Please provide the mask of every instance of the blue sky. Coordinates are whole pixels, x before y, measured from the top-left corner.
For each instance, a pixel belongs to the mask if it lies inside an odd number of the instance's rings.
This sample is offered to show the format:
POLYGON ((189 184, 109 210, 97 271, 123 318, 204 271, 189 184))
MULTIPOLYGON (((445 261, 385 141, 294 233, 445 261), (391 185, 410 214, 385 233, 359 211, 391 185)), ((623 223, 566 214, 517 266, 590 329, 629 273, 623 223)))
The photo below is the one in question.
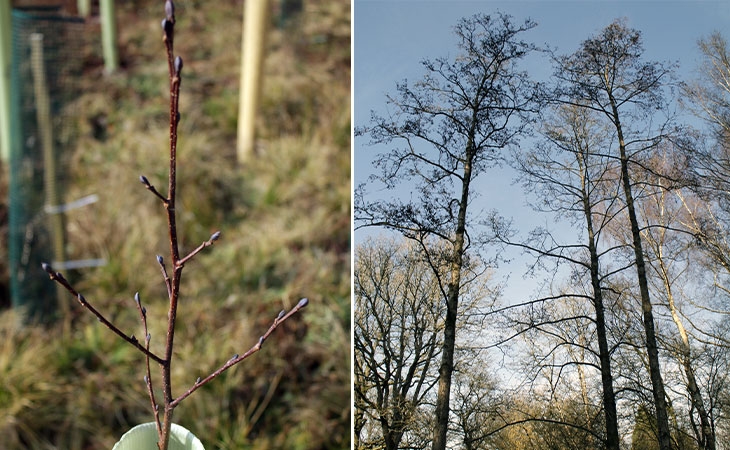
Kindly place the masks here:
MULTIPOLYGON (((697 40, 717 30, 730 40, 730 2, 723 1, 482 1, 354 0, 354 94, 354 126, 364 125, 368 122, 371 110, 385 112, 385 94, 394 92, 395 83, 403 80, 416 81, 424 73, 419 62, 423 59, 454 55, 457 51, 452 28, 459 19, 479 12, 487 14, 498 11, 513 15, 518 22, 529 17, 539 25, 522 37, 539 45, 548 45, 562 54, 573 53, 582 41, 597 33, 616 18, 625 17, 628 25, 641 31, 647 60, 679 62, 678 75, 684 79, 694 78, 701 61, 697 40)), ((476 208, 497 209, 505 216, 512 216, 526 225, 521 231, 527 232, 532 224, 542 223, 550 218, 540 218, 526 208, 519 187, 512 184, 514 175, 507 170, 496 170, 479 180, 478 190, 483 193, 476 208)), ((367 138, 355 138, 354 143, 354 184, 360 184, 372 171, 371 159, 385 148, 367 146, 367 138)), ((548 60, 533 57, 523 68, 536 78, 547 78, 552 71, 548 60)), ((510 272, 512 280, 521 279, 524 261, 521 266, 514 265, 501 268, 502 275, 510 272)), ((357 231, 355 241, 359 242, 365 233, 357 231)), ((525 295, 526 289, 519 289, 519 295, 525 295)))
POLYGON ((684 69, 694 69, 699 58, 696 45, 697 40, 715 30, 730 32, 730 2, 724 1, 520 1, 354 0, 354 68, 355 120, 382 104, 382 93, 392 90, 395 82, 405 78, 414 78, 423 73, 419 64, 420 59, 454 54, 456 49, 451 28, 461 18, 480 12, 487 13, 499 11, 513 15, 518 20, 531 17, 539 26, 523 36, 539 44, 548 43, 562 53, 572 53, 582 41, 600 30, 618 17, 627 17, 629 26, 642 30, 647 59, 680 61, 684 69))

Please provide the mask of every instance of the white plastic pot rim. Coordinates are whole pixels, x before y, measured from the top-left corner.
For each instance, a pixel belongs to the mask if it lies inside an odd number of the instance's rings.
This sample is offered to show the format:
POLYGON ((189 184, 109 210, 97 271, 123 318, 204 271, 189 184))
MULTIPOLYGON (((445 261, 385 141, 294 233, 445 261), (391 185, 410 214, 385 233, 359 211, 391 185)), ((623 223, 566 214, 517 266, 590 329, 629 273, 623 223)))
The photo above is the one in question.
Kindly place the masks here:
MULTIPOLYGON (((154 421, 136 426, 123 435, 119 441, 114 446, 112 450, 157 450, 158 437, 154 421)), ((171 426, 171 431, 168 450, 204 450, 202 443, 193 433, 181 426, 173 423, 171 426)))

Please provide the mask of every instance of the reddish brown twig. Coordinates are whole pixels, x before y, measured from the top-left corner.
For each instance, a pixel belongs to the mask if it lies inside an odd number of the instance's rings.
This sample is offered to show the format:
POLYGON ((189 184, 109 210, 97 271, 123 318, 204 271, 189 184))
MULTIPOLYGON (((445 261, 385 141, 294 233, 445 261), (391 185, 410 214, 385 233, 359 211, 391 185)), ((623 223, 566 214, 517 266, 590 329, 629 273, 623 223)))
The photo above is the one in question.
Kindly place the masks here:
POLYGON ((173 401, 170 406, 174 407, 198 389, 218 376, 228 369, 246 359, 253 354, 260 350, 264 342, 279 325, 308 304, 308 299, 303 297, 294 308, 287 313, 282 310, 267 331, 259 339, 256 344, 243 354, 239 355, 235 354, 219 368, 203 379, 198 378, 193 386, 173 401))
POLYGON ((50 279, 60 284, 76 298, 80 304, 96 316, 98 320, 116 334, 142 352, 149 358, 160 364, 164 362, 161 358, 139 343, 138 339, 133 335, 128 335, 122 331, 112 323, 86 300, 85 297, 73 288, 60 272, 55 272, 50 265, 46 263, 42 263, 42 268, 49 274, 50 279))

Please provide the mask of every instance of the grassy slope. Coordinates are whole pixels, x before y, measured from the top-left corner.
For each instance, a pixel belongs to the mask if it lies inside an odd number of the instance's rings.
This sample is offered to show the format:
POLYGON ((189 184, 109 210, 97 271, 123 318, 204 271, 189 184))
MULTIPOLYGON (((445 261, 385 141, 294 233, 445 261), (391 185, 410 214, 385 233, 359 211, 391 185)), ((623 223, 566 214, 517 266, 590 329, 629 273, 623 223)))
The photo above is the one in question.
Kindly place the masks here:
MULTIPOLYGON (((301 296, 310 297, 310 306, 271 338, 260 353, 189 398, 176 411, 176 421, 194 432, 208 448, 349 448, 349 323, 350 85, 349 0, 306 0, 303 14, 286 28, 274 28, 269 36, 260 126, 261 137, 257 158, 240 168, 234 163, 242 2, 177 0, 176 52, 185 60, 182 86, 179 179, 179 217, 184 254, 220 228, 222 241, 188 265, 184 274, 174 366, 174 392, 179 393, 234 354, 248 349, 281 309, 292 307, 301 296)), ((106 257, 108 265, 78 273, 77 285, 89 300, 129 330, 141 334, 131 298, 139 290, 149 312, 153 349, 162 349, 166 306, 155 254, 168 255, 162 206, 136 180, 143 173, 164 192, 167 164, 167 112, 166 67, 159 26, 162 1, 120 2, 118 15, 123 71, 108 78, 101 75, 96 47, 89 50, 83 94, 76 101, 78 144, 67 166, 74 181, 67 198, 97 193, 102 201, 67 219, 70 258, 106 257), (95 134, 92 124, 102 123, 102 135, 95 134)), ((70 335, 59 328, 19 328, 11 311, 0 316, 0 440, 5 448, 109 449, 127 428, 152 419, 142 380, 142 357, 74 305, 76 315, 70 335)))

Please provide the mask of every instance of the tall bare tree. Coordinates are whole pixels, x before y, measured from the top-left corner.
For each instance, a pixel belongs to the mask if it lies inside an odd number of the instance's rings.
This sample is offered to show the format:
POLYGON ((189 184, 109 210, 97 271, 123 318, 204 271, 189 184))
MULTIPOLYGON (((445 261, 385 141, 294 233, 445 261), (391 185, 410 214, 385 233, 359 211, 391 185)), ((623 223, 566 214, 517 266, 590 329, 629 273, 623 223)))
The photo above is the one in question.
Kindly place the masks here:
POLYGON ((521 34, 535 26, 534 22, 515 23, 510 16, 478 14, 459 21, 454 29, 459 53, 451 59, 443 58, 422 61, 426 74, 412 86, 405 82, 397 84, 397 94, 386 98, 390 114, 385 117, 373 114, 370 125, 356 128, 355 136, 370 135, 371 143, 392 146, 375 161, 382 174, 369 179, 371 187, 379 182, 392 191, 399 183, 410 184, 413 193, 409 198, 391 198, 371 200, 362 187, 355 195, 355 218, 359 226, 380 226, 389 228, 418 243, 438 280, 445 307, 445 314, 432 449, 445 450, 447 443, 451 388, 462 278, 472 250, 472 239, 479 238, 467 211, 473 202, 472 181, 497 161, 501 150, 515 143, 526 125, 522 117, 532 109, 534 84, 529 82, 527 75, 517 70, 517 63, 535 47, 520 38, 521 34))
POLYGON ((663 129, 652 129, 652 114, 666 105, 663 95, 672 73, 672 68, 658 62, 646 62, 642 60, 643 49, 640 31, 626 27, 625 21, 616 20, 595 36, 584 41, 576 52, 570 55, 556 58, 555 77, 559 84, 559 101, 600 113, 612 126, 618 147, 613 155, 620 164, 620 181, 632 237, 633 255, 641 301, 645 340, 657 425, 660 450, 672 450, 672 443, 668 418, 666 394, 660 366, 653 309, 649 288, 640 222, 636 211, 634 185, 632 174, 641 163, 641 157, 661 142, 665 137, 663 129))
MULTIPOLYGON (((619 171, 617 161, 603 152, 610 139, 610 130, 596 112, 573 105, 564 104, 544 113, 540 130, 543 137, 531 150, 522 150, 515 154, 514 163, 526 192, 533 195, 531 205, 536 211, 548 213, 560 218, 560 226, 564 232, 566 224, 578 232, 567 238, 544 227, 533 230, 527 240, 522 242, 511 241, 502 225, 495 219, 495 235, 509 245, 523 248, 536 257, 535 265, 554 272, 553 277, 566 274, 559 269, 568 265, 571 279, 580 281, 572 283, 577 289, 546 294, 523 305, 529 308, 527 313, 520 313, 517 322, 526 330, 533 328, 544 333, 542 339, 550 340, 559 339, 560 343, 549 346, 551 353, 563 350, 582 353, 589 352, 597 361, 582 359, 569 363, 577 366, 579 378, 583 378, 585 367, 597 367, 600 372, 603 392, 602 401, 605 424, 604 446, 608 449, 619 450, 618 421, 611 363, 611 355, 616 348, 609 342, 606 316, 608 312, 604 299, 607 277, 625 267, 611 267, 611 254, 622 249, 603 239, 607 227, 622 210, 616 187, 619 171), (571 331, 569 339, 563 331, 556 334, 555 328, 569 328, 580 329, 587 319, 597 342, 597 348, 571 341, 576 333, 571 331), (593 310, 590 318, 584 313, 572 314, 565 305, 572 302, 584 302, 593 310), (559 307, 546 307, 553 302, 559 307)), ((582 334, 581 339, 585 341, 588 335, 582 334)))
MULTIPOLYGON (((715 32, 706 38, 699 40, 698 45, 704 59, 700 74, 700 79, 685 85, 684 90, 691 101, 690 104, 698 115, 706 120, 711 126, 719 145, 718 150, 727 150, 730 137, 730 48, 727 41, 720 32, 715 32)), ((723 168, 723 172, 712 174, 709 170, 703 173, 707 178, 723 183, 722 176, 728 168, 727 161, 714 159, 704 161, 711 165, 703 167, 707 169, 713 168, 718 169, 723 168)))
MULTIPOLYGON (((649 174, 650 181, 643 201, 639 202, 642 214, 652 225, 642 230, 642 236, 646 246, 648 266, 655 280, 657 296, 664 300, 677 331, 678 339, 672 339, 673 343, 672 347, 686 379, 686 387, 691 407, 689 415, 695 434, 695 438, 701 449, 708 450, 715 450, 716 446, 714 431, 697 376, 696 360, 680 306, 680 299, 684 294, 682 286, 686 285, 698 291, 699 285, 692 282, 688 273, 693 262, 692 249, 695 240, 691 233, 691 229, 685 230, 683 224, 692 224, 692 218, 682 195, 676 195, 668 189, 662 177, 649 174)), ((658 156, 652 164, 659 172, 663 171, 660 166, 665 165, 670 161, 673 166, 682 160, 681 156, 667 149, 667 153, 658 156)))
POLYGON ((490 373, 483 371, 487 363, 478 351, 469 351, 458 365, 455 371, 455 389, 452 397, 453 411, 455 418, 454 427, 459 435, 460 446, 465 450, 487 450, 493 448, 496 443, 490 431, 494 428, 504 408, 501 391, 497 387, 497 380, 490 373))
POLYGON ((711 133, 708 145, 695 145, 692 160, 693 168, 698 179, 696 188, 707 203, 706 209, 698 214, 693 214, 692 227, 697 239, 708 258, 708 269, 717 274, 717 288, 730 297, 730 283, 726 282, 730 272, 730 241, 727 236, 730 225, 730 47, 727 41, 718 31, 699 41, 699 46, 704 58, 700 79, 685 85, 685 92, 691 106, 699 116, 708 122, 711 133))
POLYGON ((370 240, 357 247, 354 271, 354 290, 355 298, 354 331, 355 380, 354 385, 356 420, 355 426, 355 448, 364 448, 376 443, 388 450, 399 449, 403 435, 414 427, 414 415, 435 383, 434 359, 440 350, 443 308, 436 280, 424 263, 417 248, 407 242, 398 244, 395 240, 370 240), (374 420, 379 431, 378 436, 360 436, 368 420, 374 420))

